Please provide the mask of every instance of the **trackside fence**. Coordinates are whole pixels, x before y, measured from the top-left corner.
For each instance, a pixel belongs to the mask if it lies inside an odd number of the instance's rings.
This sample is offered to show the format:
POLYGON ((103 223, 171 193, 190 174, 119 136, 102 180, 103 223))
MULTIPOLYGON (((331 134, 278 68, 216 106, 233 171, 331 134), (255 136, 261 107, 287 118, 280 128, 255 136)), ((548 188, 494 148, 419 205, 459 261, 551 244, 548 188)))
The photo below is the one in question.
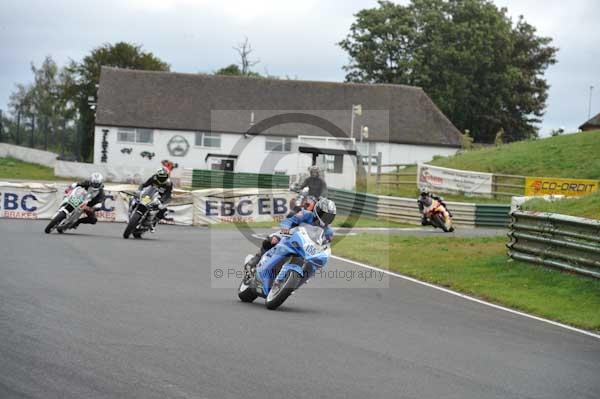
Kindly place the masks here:
POLYGON ((185 169, 181 180, 182 186, 194 189, 221 188, 244 188, 277 189, 285 189, 289 188, 290 180, 289 176, 276 174, 263 174, 245 173, 216 170, 190 169, 185 169))
POLYGON ((511 213, 512 219, 508 236, 510 240, 507 245, 509 256, 513 259, 541 265, 555 267, 591 277, 600 278, 600 221, 549 213, 515 211, 511 213))
MULTIPOLYGON (((329 188, 329 198, 335 201, 339 213, 352 215, 373 217, 406 223, 420 224, 421 217, 418 208, 416 198, 407 198, 387 196, 381 196, 329 188)), ((453 220, 457 225, 491 227, 506 227, 510 221, 510 205, 483 205, 470 203, 452 202, 446 202, 453 215, 453 220)))
POLYGON ((328 193, 328 197, 334 201, 335 201, 338 212, 342 214, 351 215, 363 215, 371 217, 377 217, 379 197, 375 195, 344 190, 329 188, 328 193))

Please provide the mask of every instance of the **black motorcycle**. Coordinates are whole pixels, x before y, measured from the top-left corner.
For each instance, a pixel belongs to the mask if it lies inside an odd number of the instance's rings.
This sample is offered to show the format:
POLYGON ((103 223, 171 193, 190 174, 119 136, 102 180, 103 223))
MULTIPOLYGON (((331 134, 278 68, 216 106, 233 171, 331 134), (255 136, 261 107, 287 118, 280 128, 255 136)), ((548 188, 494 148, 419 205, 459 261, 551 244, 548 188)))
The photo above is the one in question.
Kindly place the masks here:
POLYGON ((156 221, 157 214, 160 211, 159 206, 161 205, 160 194, 157 188, 153 186, 148 186, 142 190, 139 194, 135 194, 131 199, 129 203, 129 218, 127 226, 123 234, 124 239, 128 239, 130 235, 137 239, 141 238, 144 233, 152 229, 156 221))

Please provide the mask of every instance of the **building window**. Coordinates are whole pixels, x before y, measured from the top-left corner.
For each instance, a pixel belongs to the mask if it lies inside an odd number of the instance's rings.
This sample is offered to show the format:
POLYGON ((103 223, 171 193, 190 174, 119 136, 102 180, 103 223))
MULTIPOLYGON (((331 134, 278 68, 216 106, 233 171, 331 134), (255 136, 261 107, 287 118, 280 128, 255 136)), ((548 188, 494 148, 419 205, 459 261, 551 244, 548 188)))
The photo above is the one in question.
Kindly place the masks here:
POLYGON ((343 173, 343 155, 325 155, 325 168, 326 172, 331 173, 335 173, 339 174, 343 173))
POLYGON ((290 152, 291 150, 292 138, 276 137, 266 137, 265 142, 265 150, 267 151, 290 152))
POLYGON ((196 146, 216 148, 221 148, 221 135, 217 133, 197 132, 195 135, 195 144, 196 146))
POLYGON ((118 141, 125 143, 140 143, 153 144, 153 131, 149 129, 139 129, 119 128, 118 133, 118 141))

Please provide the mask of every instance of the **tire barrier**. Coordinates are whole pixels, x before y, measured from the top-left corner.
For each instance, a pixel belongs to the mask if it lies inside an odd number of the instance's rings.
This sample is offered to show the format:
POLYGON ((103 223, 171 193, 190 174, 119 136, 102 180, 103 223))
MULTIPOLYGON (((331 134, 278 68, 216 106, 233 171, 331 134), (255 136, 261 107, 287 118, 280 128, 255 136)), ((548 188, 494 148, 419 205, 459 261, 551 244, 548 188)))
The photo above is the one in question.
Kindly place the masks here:
POLYGON ((519 211, 512 211, 510 229, 508 235, 511 240, 507 243, 508 255, 516 260, 553 267, 596 278, 600 278, 600 220, 595 220, 550 213, 519 211))

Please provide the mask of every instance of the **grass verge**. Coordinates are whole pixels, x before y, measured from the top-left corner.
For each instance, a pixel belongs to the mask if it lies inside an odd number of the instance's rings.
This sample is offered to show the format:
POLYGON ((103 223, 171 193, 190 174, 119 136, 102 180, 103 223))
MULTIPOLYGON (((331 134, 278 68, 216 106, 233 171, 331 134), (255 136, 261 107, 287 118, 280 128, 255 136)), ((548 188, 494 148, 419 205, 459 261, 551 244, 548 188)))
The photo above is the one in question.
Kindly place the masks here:
POLYGON ((525 210, 555 213, 600 220, 600 190, 594 193, 580 198, 570 198, 560 199, 553 201, 548 201, 539 198, 531 199, 522 205, 522 209, 525 210))
MULTIPOLYGON (((590 179, 598 179, 600 175, 600 158, 596 155, 600 153, 600 131, 569 134, 541 139, 523 141, 491 147, 483 147, 465 151, 449 157, 436 157, 428 164, 456 169, 511 175, 556 177, 590 179), (583 158, 587 162, 580 162, 583 158)), ((375 194, 414 198, 418 194, 416 186, 416 167, 408 167, 399 171, 408 175, 398 176, 391 174, 384 174, 381 180, 390 183, 411 183, 409 184, 384 184, 379 187, 376 186, 376 177, 372 176, 359 184, 358 191, 365 191, 375 194)), ((499 196, 490 199, 473 196, 457 195, 443 195, 447 201, 482 203, 510 203, 510 196, 499 196)), ((520 180, 507 177, 499 177, 496 183, 521 184, 520 180)), ((513 192, 513 187, 500 190, 513 192)))
POLYGON ((346 236, 335 242, 333 251, 336 255, 373 265, 458 291, 515 309, 589 330, 600 330, 600 281, 530 264, 508 260, 504 245, 507 239, 503 237, 484 238, 432 237, 415 237, 360 234, 356 236, 346 236))
POLYGON ((600 131, 589 131, 535 140, 529 140, 496 146, 466 151, 451 157, 437 157, 429 164, 451 168, 505 174, 535 176, 557 177, 591 179, 597 179, 600 175, 600 131))
POLYGON ((35 180, 64 180, 66 179, 55 176, 53 169, 42 165, 24 162, 13 158, 0 158, 0 179, 12 179, 35 180))

